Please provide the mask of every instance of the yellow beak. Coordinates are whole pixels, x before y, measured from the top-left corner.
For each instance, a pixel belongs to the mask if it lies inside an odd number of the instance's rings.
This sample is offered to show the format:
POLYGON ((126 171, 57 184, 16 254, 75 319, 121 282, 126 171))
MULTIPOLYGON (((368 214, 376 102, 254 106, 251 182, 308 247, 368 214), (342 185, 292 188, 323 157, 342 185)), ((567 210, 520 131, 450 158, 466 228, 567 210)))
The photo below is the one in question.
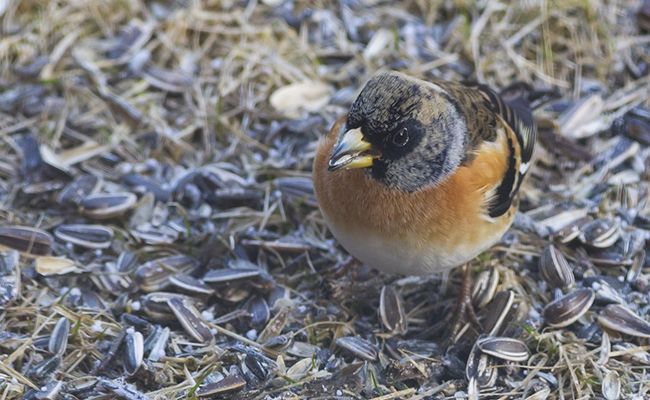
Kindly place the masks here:
POLYGON ((344 133, 342 139, 332 154, 329 163, 328 171, 333 171, 342 168, 348 169, 363 168, 373 165, 373 159, 379 157, 379 155, 370 154, 371 144, 364 140, 360 128, 355 128, 344 133))

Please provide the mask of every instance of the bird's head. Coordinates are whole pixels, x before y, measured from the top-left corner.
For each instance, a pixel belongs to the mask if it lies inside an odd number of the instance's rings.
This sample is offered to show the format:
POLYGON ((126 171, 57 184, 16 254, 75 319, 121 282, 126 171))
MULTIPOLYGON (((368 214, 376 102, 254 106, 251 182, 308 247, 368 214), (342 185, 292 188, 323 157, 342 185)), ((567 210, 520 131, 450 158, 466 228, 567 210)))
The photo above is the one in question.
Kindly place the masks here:
POLYGON ((467 143, 467 130, 464 116, 451 96, 436 85, 395 72, 388 72, 376 76, 369 80, 352 105, 345 123, 342 127, 329 163, 329 170, 362 168, 372 177, 388 187, 408 192, 439 183, 459 166, 464 154, 467 143))

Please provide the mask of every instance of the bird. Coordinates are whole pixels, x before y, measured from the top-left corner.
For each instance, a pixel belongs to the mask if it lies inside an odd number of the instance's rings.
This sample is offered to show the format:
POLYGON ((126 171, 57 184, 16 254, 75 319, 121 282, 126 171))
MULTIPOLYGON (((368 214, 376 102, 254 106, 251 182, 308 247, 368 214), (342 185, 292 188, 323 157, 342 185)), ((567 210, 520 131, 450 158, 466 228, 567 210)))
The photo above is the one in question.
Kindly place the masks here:
POLYGON ((329 230, 346 251, 361 263, 380 271, 403 275, 429 275, 464 266, 465 273, 457 312, 450 314, 458 318, 451 331, 455 334, 463 320, 476 318, 470 301, 471 271, 467 263, 498 242, 511 225, 519 206, 519 192, 522 182, 530 169, 537 132, 530 105, 524 96, 503 96, 485 85, 471 85, 441 80, 423 80, 394 70, 377 74, 367 81, 347 113, 339 118, 318 144, 312 167, 314 189, 319 206, 329 230))

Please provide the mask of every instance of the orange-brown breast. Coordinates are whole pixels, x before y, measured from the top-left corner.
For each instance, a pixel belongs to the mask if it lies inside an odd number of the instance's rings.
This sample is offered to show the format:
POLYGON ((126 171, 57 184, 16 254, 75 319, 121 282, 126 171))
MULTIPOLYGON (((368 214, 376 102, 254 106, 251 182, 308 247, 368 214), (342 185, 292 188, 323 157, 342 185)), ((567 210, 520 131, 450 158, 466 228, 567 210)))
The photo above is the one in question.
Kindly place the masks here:
POLYGON ((330 223, 338 230, 357 232, 362 235, 367 232, 389 239, 393 238, 408 245, 414 251, 431 247, 461 251, 471 254, 479 252, 494 244, 508 228, 516 211, 515 205, 504 216, 492 221, 485 217, 486 198, 485 193, 500 181, 507 167, 505 131, 500 134, 500 139, 493 143, 485 142, 478 150, 476 156, 469 165, 462 166, 451 176, 437 186, 409 193, 389 189, 370 177, 361 169, 328 171, 328 161, 344 118, 340 118, 333 126, 328 136, 321 139, 313 165, 314 186, 320 206, 330 223))

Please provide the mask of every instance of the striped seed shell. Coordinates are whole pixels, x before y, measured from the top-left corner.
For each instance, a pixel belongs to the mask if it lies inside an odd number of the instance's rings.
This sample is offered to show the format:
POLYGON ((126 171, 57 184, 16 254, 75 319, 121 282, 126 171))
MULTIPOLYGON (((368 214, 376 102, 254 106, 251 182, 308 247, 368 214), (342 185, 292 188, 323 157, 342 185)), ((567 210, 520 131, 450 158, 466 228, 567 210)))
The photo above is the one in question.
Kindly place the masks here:
POLYGON ((48 351, 53 354, 63 355, 66 349, 67 345, 68 338, 70 330, 70 323, 68 319, 63 316, 57 323, 50 336, 48 344, 48 351))
POLYGON ((214 337, 210 329, 204 321, 199 311, 189 299, 184 297, 173 297, 168 300, 169 306, 187 333, 195 339, 201 342, 208 342, 214 337))
POLYGON ((494 298, 498 286, 499 276, 499 272, 494 266, 490 266, 479 274, 479 275, 475 281, 471 296, 473 305, 478 308, 483 308, 494 298))
POLYGON ((601 391, 604 397, 608 400, 615 400, 619 399, 621 390, 621 384, 619 376, 616 371, 610 371, 605 377, 602 382, 601 387, 601 391))
POLYGON ((110 247, 114 235, 113 230, 107 227, 100 225, 70 224, 68 225, 61 225, 56 228, 54 232, 55 236, 62 241, 90 249, 104 249, 110 247))
POLYGON ((573 291, 562 297, 548 304, 542 311, 542 315, 548 325, 558 328, 570 325, 584 315, 589 309, 593 303, 596 295, 592 289, 586 288, 573 291))
POLYGON ((144 353, 144 341, 143 336, 139 331, 134 331, 130 327, 127 335, 125 339, 124 362, 124 368, 129 375, 133 375, 140 367, 142 365, 144 353))
POLYGON ((387 329, 393 334, 406 334, 408 325, 406 314, 402 303, 402 299, 392 286, 383 286, 380 297, 380 306, 379 310, 382 322, 387 329))
POLYGON ((490 335, 495 335, 500 331, 503 326, 507 316, 510 312, 514 303, 514 292, 510 290, 506 290, 504 291, 500 291, 489 304, 487 315, 483 323, 485 331, 490 335))
POLYGON ((509 361, 521 362, 525 362, 530 356, 528 349, 525 343, 518 339, 503 337, 489 337, 482 340, 477 341, 477 344, 481 351, 497 358, 509 361))
POLYGON ((568 287, 574 284, 575 280, 573 272, 566 258, 562 252, 554 246, 550 244, 541 254, 539 265, 540 276, 553 288, 561 288, 568 287))
POLYGON ((106 219, 118 216, 123 214, 133 207, 137 201, 137 197, 135 194, 127 192, 121 192, 123 193, 99 194, 89 195, 83 198, 83 199, 80 203, 81 212, 89 218, 98 219, 106 219))
POLYGON ((20 226, 6 226, 0 228, 0 248, 6 248, 12 250, 16 250, 24 256, 30 257, 47 256, 51 254, 53 242, 53 237, 48 233, 42 230, 36 228, 20 226))
POLYGON ((623 305, 617 304, 609 304, 602 312, 598 319, 599 322, 603 327, 629 335, 639 337, 646 337, 650 338, 650 323, 643 319, 623 305))
POLYGON ((378 357, 378 350, 376 346, 367 340, 357 336, 358 337, 342 337, 337 339, 336 342, 337 345, 349 351, 359 358, 370 361, 376 361, 378 357))

